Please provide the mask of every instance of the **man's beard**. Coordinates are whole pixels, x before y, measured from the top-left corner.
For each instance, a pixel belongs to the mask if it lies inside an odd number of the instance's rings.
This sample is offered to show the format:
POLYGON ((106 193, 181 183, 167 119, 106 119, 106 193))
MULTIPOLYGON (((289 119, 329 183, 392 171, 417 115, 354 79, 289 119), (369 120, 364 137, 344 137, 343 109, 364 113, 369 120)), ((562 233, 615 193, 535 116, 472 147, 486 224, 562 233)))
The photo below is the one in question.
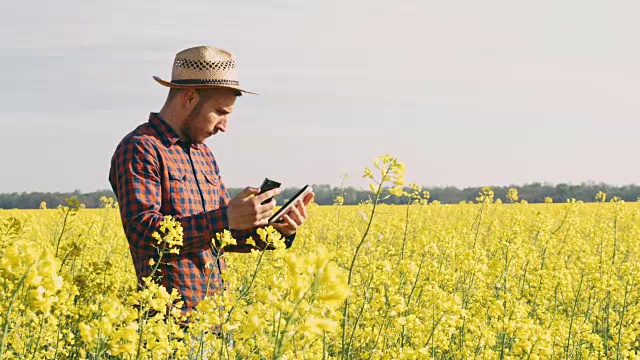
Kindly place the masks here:
POLYGON ((199 101, 185 119, 184 124, 181 130, 185 137, 185 141, 189 144, 197 143, 194 138, 197 134, 193 134, 196 120, 199 116, 201 112, 202 108, 202 101, 199 101))

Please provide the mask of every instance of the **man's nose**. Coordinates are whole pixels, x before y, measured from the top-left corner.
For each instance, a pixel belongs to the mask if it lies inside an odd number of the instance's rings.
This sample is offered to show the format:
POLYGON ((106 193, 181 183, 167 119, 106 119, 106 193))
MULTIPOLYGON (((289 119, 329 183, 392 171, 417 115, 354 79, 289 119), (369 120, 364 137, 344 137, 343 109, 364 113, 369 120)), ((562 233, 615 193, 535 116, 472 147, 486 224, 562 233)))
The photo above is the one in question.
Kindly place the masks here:
POLYGON ((227 121, 226 117, 220 121, 217 125, 218 130, 225 133, 227 125, 227 121))

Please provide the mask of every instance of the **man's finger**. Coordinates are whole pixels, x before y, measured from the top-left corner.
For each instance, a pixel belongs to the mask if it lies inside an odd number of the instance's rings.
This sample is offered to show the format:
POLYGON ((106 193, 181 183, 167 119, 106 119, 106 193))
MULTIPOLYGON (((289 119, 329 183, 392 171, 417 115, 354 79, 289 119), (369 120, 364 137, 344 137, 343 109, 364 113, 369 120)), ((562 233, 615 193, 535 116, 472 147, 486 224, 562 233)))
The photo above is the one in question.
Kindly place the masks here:
POLYGON ((298 201, 295 206, 294 205, 288 213, 288 214, 295 222, 298 225, 302 224, 304 220, 299 210, 300 202, 298 201))
POLYGON ((274 209, 276 204, 275 199, 272 199, 272 200, 263 204, 261 203, 263 202, 256 202, 255 205, 256 212, 257 214, 261 214, 267 212, 273 212, 273 208, 274 209))
POLYGON ((306 205, 315 197, 315 193, 313 192, 309 192, 311 193, 306 194, 303 200, 304 205, 306 205))
POLYGON ((259 188, 247 187, 238 194, 234 197, 243 199, 259 193, 260 189, 259 188))
POLYGON ((256 215, 257 220, 261 220, 270 218, 273 213, 274 213, 272 209, 273 208, 268 208, 268 204, 266 205, 259 205, 260 209, 258 213, 256 215))
POLYGON ((277 223, 271 223, 271 227, 272 226, 282 234, 285 236, 289 236, 296 232, 296 230, 297 230, 295 226, 285 222, 281 222, 277 223))
POLYGON ((260 220, 256 220, 253 224, 254 227, 268 226, 268 219, 266 218, 264 218, 260 220))
POLYGON ((298 224, 288 215, 286 214, 281 217, 281 221, 280 224, 290 227, 295 232, 296 228, 297 230, 298 224))
POLYGON ((256 195, 255 198, 256 201, 261 203, 261 202, 277 195, 281 192, 281 189, 277 188, 265 192, 259 195, 256 195))
POLYGON ((303 202, 299 202, 298 207, 300 213, 304 219, 306 219, 308 215, 305 203, 303 202))

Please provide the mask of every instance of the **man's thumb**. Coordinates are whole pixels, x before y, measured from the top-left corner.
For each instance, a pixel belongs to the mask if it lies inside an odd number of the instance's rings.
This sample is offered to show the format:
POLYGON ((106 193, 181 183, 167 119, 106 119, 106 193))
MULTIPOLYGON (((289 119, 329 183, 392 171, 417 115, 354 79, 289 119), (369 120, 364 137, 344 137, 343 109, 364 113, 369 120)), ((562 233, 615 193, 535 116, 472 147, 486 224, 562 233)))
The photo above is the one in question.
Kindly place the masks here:
POLYGON ((260 191, 260 189, 259 188, 247 187, 236 196, 236 197, 239 198, 246 198, 252 195, 258 194, 260 191))

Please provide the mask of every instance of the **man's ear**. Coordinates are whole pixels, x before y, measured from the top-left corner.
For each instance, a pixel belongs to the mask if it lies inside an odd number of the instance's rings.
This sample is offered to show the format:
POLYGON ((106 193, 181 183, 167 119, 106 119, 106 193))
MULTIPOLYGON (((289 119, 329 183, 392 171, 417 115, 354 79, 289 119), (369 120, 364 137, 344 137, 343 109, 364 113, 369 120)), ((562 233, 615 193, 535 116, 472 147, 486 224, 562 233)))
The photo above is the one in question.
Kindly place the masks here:
POLYGON ((194 108, 198 102, 199 100, 199 95, 196 90, 192 89, 185 89, 182 94, 181 98, 181 102, 184 108, 190 110, 194 108))

